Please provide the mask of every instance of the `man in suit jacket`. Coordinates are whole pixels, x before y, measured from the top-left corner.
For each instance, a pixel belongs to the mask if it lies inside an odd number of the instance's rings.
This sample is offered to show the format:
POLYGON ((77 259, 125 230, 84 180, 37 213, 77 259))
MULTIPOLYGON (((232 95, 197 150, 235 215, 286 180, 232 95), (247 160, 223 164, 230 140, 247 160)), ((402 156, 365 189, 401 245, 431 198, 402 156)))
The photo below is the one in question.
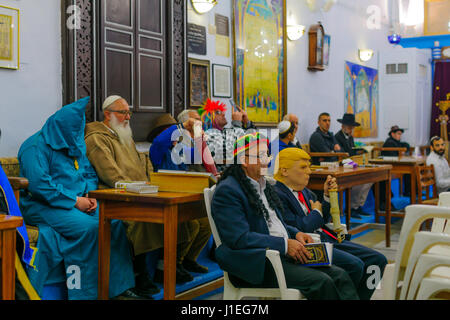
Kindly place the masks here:
MULTIPOLYGON (((335 137, 341 148, 343 152, 347 152, 351 157, 357 154, 356 150, 354 149, 355 145, 353 137, 353 129, 361 124, 355 121, 355 115, 353 114, 345 113, 342 119, 337 119, 338 122, 342 124, 342 128, 335 136, 335 137)), ((352 217, 357 218, 363 218, 360 216, 370 216, 370 214, 364 212, 362 208, 366 201, 367 197, 372 185, 372 183, 355 186, 351 189, 351 213, 352 217)))
POLYGON ((268 156, 268 139, 260 139, 259 133, 254 133, 242 137, 235 142, 234 157, 235 163, 225 170, 212 199, 212 215, 222 242, 216 250, 216 257, 221 268, 230 274, 230 279, 236 286, 253 287, 279 287, 271 264, 266 262, 266 249, 279 250, 288 288, 298 289, 309 299, 359 299, 355 288, 347 273, 337 266, 313 268, 302 265, 309 254, 303 245, 312 241, 311 237, 284 223, 282 219, 282 205, 272 186, 265 179, 262 173, 267 167, 270 160, 268 156))
MULTIPOLYGON (((322 242, 329 242, 334 243, 333 254, 333 264, 347 271, 357 289, 360 299, 369 300, 372 295, 377 283, 368 284, 368 279, 372 274, 368 268, 372 266, 378 266, 380 280, 387 262, 384 256, 376 251, 355 243, 345 240, 341 243, 337 242, 336 234, 324 225, 331 220, 328 190, 325 184, 324 193, 324 200, 321 204, 313 193, 306 188, 311 171, 309 163, 311 157, 303 150, 291 148, 280 152, 277 159, 278 167, 274 176, 277 181, 275 188, 278 195, 285 207, 283 214, 283 219, 285 223, 301 231, 319 233, 322 242)), ((337 189, 335 177, 332 182, 337 189)))

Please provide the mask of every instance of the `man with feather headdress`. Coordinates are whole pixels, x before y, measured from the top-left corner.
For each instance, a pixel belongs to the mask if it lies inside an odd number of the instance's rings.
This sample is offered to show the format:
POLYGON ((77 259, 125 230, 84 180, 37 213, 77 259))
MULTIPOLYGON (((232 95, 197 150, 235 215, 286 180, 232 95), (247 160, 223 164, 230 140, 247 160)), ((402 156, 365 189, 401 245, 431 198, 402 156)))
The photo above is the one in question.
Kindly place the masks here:
POLYGON ((218 101, 212 101, 208 99, 203 108, 199 110, 202 120, 205 133, 206 142, 216 165, 217 169, 221 172, 226 169, 227 163, 233 163, 233 147, 236 140, 246 134, 248 130, 254 131, 256 128, 252 122, 247 118, 247 113, 237 106, 235 110, 232 111, 232 126, 229 128, 224 128, 228 123, 225 116, 226 108, 225 104, 218 101))

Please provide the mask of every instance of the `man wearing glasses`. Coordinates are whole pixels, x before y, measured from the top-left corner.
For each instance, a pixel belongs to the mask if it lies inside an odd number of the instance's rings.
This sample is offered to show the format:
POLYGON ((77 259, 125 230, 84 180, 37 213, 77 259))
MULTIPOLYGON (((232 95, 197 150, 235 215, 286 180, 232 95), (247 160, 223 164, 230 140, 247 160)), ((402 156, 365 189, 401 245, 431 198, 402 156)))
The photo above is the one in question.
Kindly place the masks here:
POLYGON ((225 170, 227 163, 232 163, 233 159, 233 147, 236 140, 246 134, 246 130, 252 130, 256 129, 253 123, 249 120, 246 112, 236 105, 232 112, 232 125, 229 129, 224 127, 228 124, 224 111, 216 110, 214 116, 214 121, 211 128, 205 128, 206 140, 208 147, 213 157, 219 172, 225 170))
MULTIPOLYGON (((103 122, 93 122, 86 125, 85 136, 88 158, 98 174, 99 180, 99 188, 114 188, 117 181, 148 181, 153 168, 149 160, 143 154, 138 152, 134 143, 130 126, 130 120, 132 113, 126 100, 119 96, 110 96, 104 102, 102 107, 104 116, 103 122)), ((134 262, 136 286, 135 290, 137 294, 147 296, 160 291, 148 276, 145 259, 146 253, 163 247, 163 226, 158 224, 139 222, 127 222, 127 234, 133 246, 134 252, 134 262)), ((184 223, 179 225, 178 238, 179 243, 190 240, 189 231, 184 223)))
POLYGON ((279 251, 287 286, 301 291, 307 299, 324 300, 352 299, 359 300, 356 290, 348 274, 342 269, 336 266, 310 268, 303 264, 311 257, 304 245, 313 241, 310 236, 289 225, 285 224, 282 217, 284 207, 273 186, 265 180, 264 173, 270 161, 268 154, 268 140, 256 133, 243 136, 237 140, 234 149, 234 163, 225 170, 218 184, 212 200, 212 215, 222 242, 215 252, 217 260, 222 269, 229 273, 231 282, 238 287, 277 287, 278 285, 274 271, 270 263, 266 262, 266 250, 270 249, 279 251))

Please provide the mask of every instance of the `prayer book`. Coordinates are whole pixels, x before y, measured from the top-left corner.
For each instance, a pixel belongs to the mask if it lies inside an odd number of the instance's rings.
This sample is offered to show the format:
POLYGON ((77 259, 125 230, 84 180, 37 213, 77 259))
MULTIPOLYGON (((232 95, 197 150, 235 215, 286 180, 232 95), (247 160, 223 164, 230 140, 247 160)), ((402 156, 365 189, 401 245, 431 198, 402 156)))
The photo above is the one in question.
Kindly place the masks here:
POLYGON ((332 262, 332 255, 333 243, 320 242, 322 243, 316 243, 306 244, 305 247, 311 255, 311 257, 305 265, 313 267, 331 266, 332 262))
POLYGON ((128 192, 143 194, 156 193, 158 192, 158 186, 152 185, 145 181, 119 181, 115 183, 115 188, 118 189, 123 189, 128 192))

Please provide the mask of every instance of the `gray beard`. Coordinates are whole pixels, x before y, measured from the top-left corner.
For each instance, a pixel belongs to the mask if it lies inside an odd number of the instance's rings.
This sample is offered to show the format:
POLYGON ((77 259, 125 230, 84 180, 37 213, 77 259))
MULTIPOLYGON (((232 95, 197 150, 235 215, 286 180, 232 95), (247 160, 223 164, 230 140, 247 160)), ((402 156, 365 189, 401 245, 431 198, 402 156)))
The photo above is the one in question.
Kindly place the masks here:
POLYGON ((131 146, 133 142, 133 138, 131 128, 129 124, 129 121, 127 120, 126 119, 124 123, 120 123, 114 114, 112 112, 111 117, 110 125, 113 131, 115 131, 118 136, 121 143, 122 144, 127 146, 131 146))

